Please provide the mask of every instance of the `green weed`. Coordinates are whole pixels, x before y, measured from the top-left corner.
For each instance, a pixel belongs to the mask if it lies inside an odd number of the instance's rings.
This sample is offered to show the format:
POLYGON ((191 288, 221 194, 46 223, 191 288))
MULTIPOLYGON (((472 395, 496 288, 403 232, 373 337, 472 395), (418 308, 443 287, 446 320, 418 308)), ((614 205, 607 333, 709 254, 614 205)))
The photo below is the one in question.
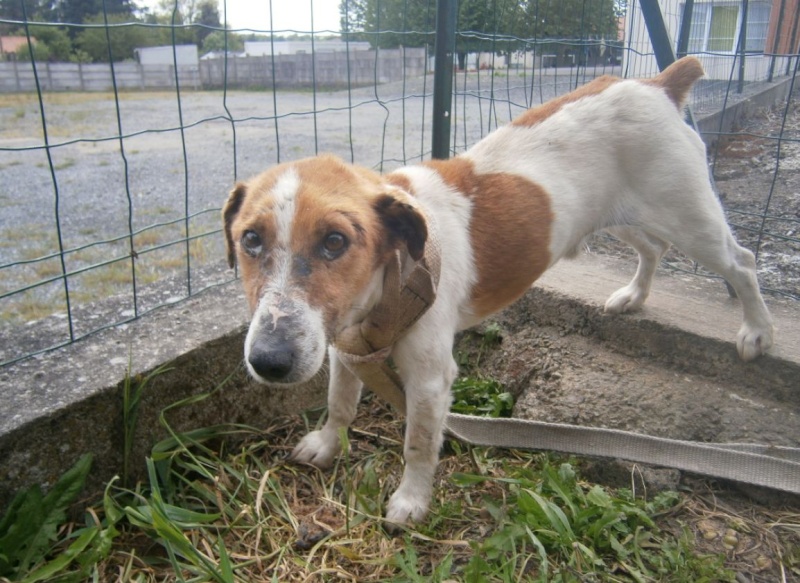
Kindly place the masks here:
MULTIPOLYGON (((613 495, 602 486, 581 483, 573 465, 563 462, 557 469, 546 461, 541 469, 535 472, 506 467, 503 481, 509 493, 501 507, 496 501, 488 502, 489 513, 497 519, 498 526, 487 539, 475 545, 475 553, 465 568, 465 581, 512 581, 521 572, 529 573, 533 581, 558 582, 592 580, 630 580, 639 582, 664 580, 668 575, 675 581, 735 581, 734 573, 723 569, 721 557, 687 557, 692 551, 684 538, 676 539, 657 528, 651 516, 674 507, 679 499, 676 493, 661 494, 649 502, 634 498, 625 490, 613 495)), ((485 480, 485 476, 457 475, 453 478, 460 486, 473 488, 485 480)))
POLYGON ((89 529, 73 535, 62 543, 69 545, 55 558, 47 563, 43 559, 58 540, 59 529, 67 522, 67 511, 82 490, 92 462, 91 455, 83 455, 73 468, 66 472, 45 496, 37 484, 16 496, 0 521, 0 576, 15 581, 23 580, 27 582, 48 581, 56 574, 64 570, 73 559, 80 555, 101 556, 102 550, 95 539, 99 533, 99 529, 89 529))
POLYGON ((156 377, 172 369, 165 365, 160 366, 146 375, 131 376, 129 363, 129 371, 126 375, 122 386, 123 406, 123 485, 127 487, 130 478, 131 458, 134 442, 134 438, 138 422, 139 407, 142 395, 148 384, 156 377))
POLYGON ((504 386, 496 380, 470 376, 457 378, 452 389, 453 403, 450 409, 454 412, 469 415, 475 415, 491 417, 510 417, 512 413, 514 402, 513 396, 505 390, 504 386))

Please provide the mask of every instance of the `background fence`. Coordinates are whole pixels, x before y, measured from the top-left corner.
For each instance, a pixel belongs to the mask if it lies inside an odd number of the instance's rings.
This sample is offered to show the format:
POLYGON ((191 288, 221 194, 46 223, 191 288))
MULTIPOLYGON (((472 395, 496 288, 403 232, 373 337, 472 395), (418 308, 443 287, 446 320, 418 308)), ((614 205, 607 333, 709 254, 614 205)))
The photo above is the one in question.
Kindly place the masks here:
POLYGON ((102 63, 82 63, 44 62, 36 64, 36 70, 33 62, 14 60, 0 63, 0 93, 48 91, 111 91, 116 90, 183 89, 204 90, 221 88, 256 89, 275 86, 282 89, 323 87, 327 89, 368 85, 402 80, 405 76, 416 77, 426 74, 426 52, 424 48, 375 50, 313 54, 304 53, 274 56, 250 56, 199 60, 196 65, 150 64, 123 62, 113 65, 102 63))
MULTIPOLYGON (((247 58, 237 57, 236 38, 274 32, 267 30, 229 30, 223 24, 177 21, 178 4, 159 21, 156 14, 102 15, 88 23, 59 16, 46 21, 26 13, 22 2, 0 2, 0 31, 8 37, 52 39, 57 29, 74 38, 73 61, 86 60, 93 32, 106 63, 59 64, 36 59, 45 40, 8 56, 0 70, 0 108, 0 362, 7 364, 133 319, 235 278, 224 262, 218 211, 231 185, 274 164, 326 151, 381 171, 432 157, 435 75, 447 70, 433 60, 436 3, 432 0, 342 0, 342 30, 301 30, 303 43, 328 42, 331 32, 340 33, 342 52, 313 50, 291 56, 275 54, 247 58), (174 44, 187 32, 215 34, 223 40, 221 55, 200 63, 214 73, 183 76, 176 51, 154 87, 142 79, 133 90, 126 75, 146 66, 114 57, 122 52, 117 36, 135 31, 164 34, 174 44), (302 62, 304 90, 293 87, 278 71, 288 62, 302 62), (88 81, 60 92, 56 71, 71 70, 88 81), (96 69, 107 84, 91 93, 87 75, 96 69), (21 70, 29 71, 30 93, 20 84, 21 70), (349 49, 357 43, 371 43, 364 55, 349 49), (258 62, 258 71, 240 64, 258 62), (249 84, 258 90, 236 89, 249 84)), ((641 77, 657 73, 659 46, 641 11, 654 5, 662 19, 667 51, 679 50, 682 30, 686 51, 700 56, 710 75, 695 88, 693 102, 723 203, 739 240, 757 253, 762 287, 783 297, 800 300, 800 134, 793 93, 798 59, 798 2, 791 0, 694 3, 693 16, 678 1, 616 3, 610 0, 464 0, 453 9, 453 73, 446 78, 449 131, 443 136, 447 152, 455 155, 526 109, 605 73, 641 77)), ((629 252, 602 235, 589 242, 591 252, 624 255, 629 252)), ((664 261, 670 267, 696 272, 694 264, 673 252, 664 261)))

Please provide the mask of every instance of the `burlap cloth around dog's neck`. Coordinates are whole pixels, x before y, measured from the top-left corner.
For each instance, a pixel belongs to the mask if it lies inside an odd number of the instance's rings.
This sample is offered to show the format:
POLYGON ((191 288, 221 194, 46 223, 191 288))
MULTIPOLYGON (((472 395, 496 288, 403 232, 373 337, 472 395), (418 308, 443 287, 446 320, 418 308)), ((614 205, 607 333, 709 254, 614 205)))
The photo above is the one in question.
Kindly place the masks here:
POLYGON ((387 362, 393 346, 434 303, 439 279, 441 264, 441 251, 435 224, 428 219, 428 237, 423 258, 417 262, 406 279, 402 279, 402 265, 399 252, 395 252, 385 271, 382 297, 362 321, 343 330, 335 339, 334 345, 342 363, 357 376, 366 386, 401 412, 405 413, 405 396, 402 380, 387 362))

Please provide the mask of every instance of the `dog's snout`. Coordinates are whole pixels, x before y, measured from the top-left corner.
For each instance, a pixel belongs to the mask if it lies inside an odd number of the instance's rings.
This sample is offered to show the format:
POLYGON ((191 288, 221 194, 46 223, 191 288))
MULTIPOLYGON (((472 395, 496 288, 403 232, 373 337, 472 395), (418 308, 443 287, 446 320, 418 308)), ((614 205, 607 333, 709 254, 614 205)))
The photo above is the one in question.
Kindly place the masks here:
POLYGON ((251 348, 248 357, 248 361, 253 370, 261 377, 268 381, 279 382, 287 378, 294 366, 294 354, 290 347, 284 345, 276 347, 257 342, 251 348))

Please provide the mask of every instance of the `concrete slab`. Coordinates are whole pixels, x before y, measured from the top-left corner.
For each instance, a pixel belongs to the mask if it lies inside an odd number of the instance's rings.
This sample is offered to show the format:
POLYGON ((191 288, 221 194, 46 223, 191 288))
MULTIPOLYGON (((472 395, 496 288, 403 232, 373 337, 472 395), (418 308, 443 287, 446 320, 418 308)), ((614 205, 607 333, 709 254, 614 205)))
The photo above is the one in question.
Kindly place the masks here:
MULTIPOLYGON (((643 318, 681 329, 692 334, 731 343, 731 349, 741 323, 741 301, 729 296, 722 280, 662 270, 658 272, 651 294, 641 313, 631 315, 636 318, 643 318)), ((562 261, 542 276, 535 286, 557 293, 564 293, 588 304, 603 306, 609 295, 630 281, 635 271, 636 263, 591 255, 582 255, 573 260, 562 261)), ((765 298, 776 321, 778 342, 770 352, 770 358, 800 362, 800 327, 797 320, 800 309, 796 302, 783 301, 767 296, 765 298)))
POLYGON ((143 474, 144 460, 154 444, 170 435, 158 418, 165 408, 184 399, 214 392, 204 401, 171 409, 165 419, 177 432, 224 423, 240 423, 264 428, 276 416, 294 413, 324 403, 324 379, 293 391, 271 391, 251 381, 241 365, 247 318, 246 304, 238 282, 206 291, 185 302, 162 308, 128 325, 103 331, 66 347, 18 362, 0 371, 3 398, 0 402, 0 512, 18 489, 38 483, 47 488, 85 452, 93 452, 95 460, 88 488, 97 491, 111 478, 122 473, 124 455, 123 386, 128 370, 136 381, 163 364, 170 369, 152 380, 142 394, 131 455, 133 479, 143 474))

